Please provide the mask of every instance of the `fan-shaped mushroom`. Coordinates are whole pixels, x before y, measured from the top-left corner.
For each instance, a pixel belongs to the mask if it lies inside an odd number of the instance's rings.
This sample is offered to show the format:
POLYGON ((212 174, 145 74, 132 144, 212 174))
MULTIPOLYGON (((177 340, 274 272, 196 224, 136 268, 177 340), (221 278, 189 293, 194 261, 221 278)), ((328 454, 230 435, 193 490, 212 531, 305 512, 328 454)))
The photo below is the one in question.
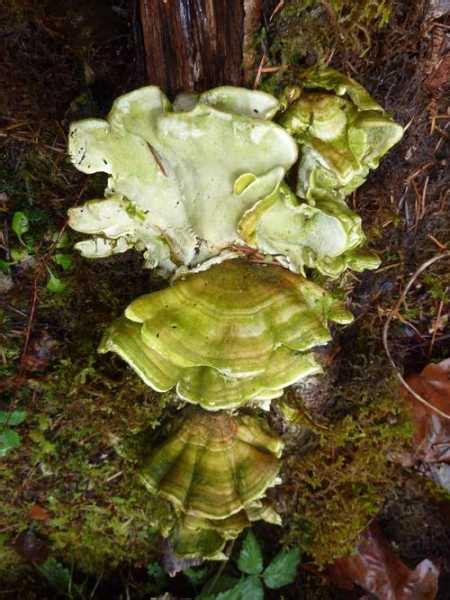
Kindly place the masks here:
POLYGON ((289 89, 286 103, 290 105, 280 119, 280 123, 294 136, 301 148, 298 175, 297 194, 327 212, 321 202, 325 200, 341 201, 364 182, 370 170, 376 168, 386 152, 402 138, 403 130, 371 97, 361 85, 349 77, 329 67, 315 66, 305 71, 301 79, 301 87, 289 89))
POLYGON ((321 208, 309 204, 295 195, 286 184, 282 184, 278 190, 258 203, 254 208, 246 212, 239 224, 239 233, 247 244, 266 254, 276 255, 279 263, 296 272, 304 273, 305 267, 315 268, 325 275, 331 277, 336 277, 349 267, 357 271, 377 268, 380 261, 376 255, 368 251, 360 250, 359 246, 366 240, 362 230, 360 217, 340 201, 323 200, 320 204, 321 208))
POLYGON ((152 493, 156 493, 169 500, 180 513, 203 519, 222 520, 237 514, 265 496, 267 489, 276 484, 283 444, 265 425, 263 421, 251 416, 232 416, 224 412, 212 414, 194 409, 175 425, 168 438, 152 450, 141 471, 141 478, 144 484, 152 493))
POLYGON ((180 267, 191 268, 211 260, 224 260, 234 255, 242 244, 248 244, 293 270, 302 273, 305 266, 317 269, 327 275, 336 276, 349 266, 358 270, 373 268, 379 263, 371 254, 355 250, 364 241, 359 218, 342 203, 336 203, 363 181, 368 171, 401 135, 401 128, 391 121, 359 84, 330 69, 316 69, 305 73, 304 86, 335 89, 337 93, 295 91, 300 97, 281 117, 282 128, 270 121, 279 109, 279 102, 269 94, 225 86, 197 95, 181 94, 172 106, 157 86, 142 88, 117 98, 107 120, 89 119, 72 124, 69 139, 69 152, 76 167, 86 173, 104 171, 110 175, 104 199, 98 199, 69 210, 69 224, 75 229, 95 237, 77 243, 76 247, 87 257, 98 258, 135 248, 143 253, 148 267, 158 267, 167 274, 180 267), (297 193, 312 206, 295 197, 286 186, 279 190, 283 178, 298 156, 296 144, 291 133, 302 147, 297 193))
POLYGON ((348 324, 353 318, 342 304, 320 287, 300 276, 278 266, 252 263, 241 260, 231 260, 190 275, 166 289, 140 297, 125 310, 125 318, 118 321, 107 331, 99 348, 100 352, 115 351, 130 364, 148 385, 159 391, 166 391, 176 385, 180 397, 212 410, 235 407, 253 399, 269 399, 279 395, 284 387, 307 375, 320 371, 320 367, 308 350, 329 340, 328 320, 348 324))
POLYGON ((203 519, 189 515, 181 517, 171 531, 167 535, 176 554, 185 558, 193 558, 200 557, 212 560, 220 560, 228 558, 222 551, 227 541, 237 538, 243 529, 250 527, 252 522, 262 520, 277 525, 281 525, 281 518, 270 506, 267 501, 256 501, 245 509, 227 518, 218 520, 203 519))
POLYGON ((156 518, 152 525, 163 537, 168 538, 175 553, 180 557, 219 560, 226 558, 222 551, 227 541, 235 538, 254 521, 262 520, 279 526, 282 521, 265 496, 267 489, 277 484, 283 443, 268 427, 263 420, 249 416, 233 416, 225 412, 212 414, 199 409, 189 408, 171 423, 171 428, 164 438, 150 450, 141 470, 141 480, 151 494, 159 496, 160 500, 169 503, 173 508, 169 518, 163 520, 156 518))
POLYGON ((95 235, 94 239, 81 242, 76 246, 88 257, 106 256, 133 247, 143 250, 149 267, 159 265, 167 271, 173 270, 176 264, 191 266, 199 264, 236 242, 237 223, 245 211, 274 190, 297 159, 297 147, 291 136, 281 127, 270 121, 279 106, 276 98, 262 92, 230 87, 216 88, 197 97, 181 96, 173 107, 158 87, 148 86, 121 96, 115 101, 107 120, 88 119, 71 124, 69 139, 69 151, 73 164, 84 173, 104 172, 109 174, 106 199, 93 201, 69 210, 69 224, 78 231, 95 235))

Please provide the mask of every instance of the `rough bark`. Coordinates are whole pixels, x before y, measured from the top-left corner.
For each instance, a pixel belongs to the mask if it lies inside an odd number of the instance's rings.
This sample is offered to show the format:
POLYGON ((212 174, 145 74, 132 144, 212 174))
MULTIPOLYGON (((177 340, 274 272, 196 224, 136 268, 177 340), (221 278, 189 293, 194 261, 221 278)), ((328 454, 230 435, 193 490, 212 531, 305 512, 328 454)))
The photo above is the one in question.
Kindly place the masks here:
POLYGON ((252 35, 256 30, 259 22, 262 0, 140 0, 140 11, 145 53, 147 82, 159 85, 171 96, 181 91, 200 91, 222 84, 241 85, 244 81, 244 62, 247 75, 250 71, 254 61, 251 56, 252 35))

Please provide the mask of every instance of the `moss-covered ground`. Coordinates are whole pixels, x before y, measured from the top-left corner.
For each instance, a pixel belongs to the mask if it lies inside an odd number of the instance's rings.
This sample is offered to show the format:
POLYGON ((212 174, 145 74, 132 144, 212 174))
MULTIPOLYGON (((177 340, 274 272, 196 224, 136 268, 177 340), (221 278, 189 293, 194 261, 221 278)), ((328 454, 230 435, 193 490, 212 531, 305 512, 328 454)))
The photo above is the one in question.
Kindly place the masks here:
MULTIPOLYGON (((134 3, 121 0, 43 2, 5 0, 0 8, 0 208, 3 222, 0 232, 0 410, 25 410, 26 418, 17 428, 21 443, 0 460, 0 597, 27 599, 64 596, 74 598, 148 598, 168 590, 183 597, 195 596, 195 587, 182 574, 170 581, 157 569, 162 545, 151 524, 168 508, 148 495, 136 478, 141 437, 151 438, 176 409, 168 397, 154 394, 117 358, 95 352, 104 328, 136 295, 163 285, 133 253, 94 262, 83 260, 72 249, 76 235, 65 227, 66 208, 103 192, 104 178, 83 176, 70 165, 65 152, 68 122, 86 116, 104 116, 115 96, 143 83, 134 3), (16 214, 26 215, 27 225, 23 234, 13 219, 16 214), (53 565, 53 573, 43 572, 41 564, 53 565)), ((281 403, 274 405, 270 418, 288 442, 282 483, 271 496, 286 524, 281 528, 255 528, 269 556, 282 544, 299 545, 305 555, 297 582, 282 592, 286 598, 358 598, 327 587, 318 574, 321 566, 352 550, 360 532, 376 514, 401 557, 412 566, 425 557, 441 561, 441 599, 450 597, 450 529, 445 495, 412 469, 401 468, 393 459, 410 441, 411 427, 381 341, 382 326, 411 274, 426 260, 448 248, 450 229, 448 202, 448 115, 443 91, 432 78, 439 60, 436 37, 449 20, 432 18, 428 1, 291 0, 283 3, 266 2, 265 24, 255 45, 264 58, 260 87, 276 92, 295 80, 297 67, 322 60, 356 77, 401 124, 409 126, 404 138, 350 200, 362 217, 370 244, 384 261, 377 273, 347 274, 331 285, 337 294, 348 295, 356 322, 335 337, 332 362, 326 376, 311 390, 289 390, 281 401, 296 416, 288 428, 280 422, 281 403)), ((429 362, 448 357, 449 263, 440 261, 421 278, 393 323, 390 341, 393 356, 402 373, 416 372, 429 362)))

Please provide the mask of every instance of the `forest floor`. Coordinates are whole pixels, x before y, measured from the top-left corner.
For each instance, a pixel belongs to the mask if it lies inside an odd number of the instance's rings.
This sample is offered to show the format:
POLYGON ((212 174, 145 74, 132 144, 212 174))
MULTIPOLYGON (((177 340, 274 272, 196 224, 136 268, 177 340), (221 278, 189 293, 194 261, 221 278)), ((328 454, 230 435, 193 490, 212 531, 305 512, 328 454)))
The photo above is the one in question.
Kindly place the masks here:
MULTIPOLYGON (((66 154, 68 123, 87 116, 105 117, 115 97, 144 83, 139 32, 133 1, 122 0, 39 2, 31 0, 6 0, 0 8, 0 210, 3 220, 0 237, 0 410, 19 414, 12 450, 0 458, 0 598, 148 598, 167 592, 183 597, 196 596, 196 580, 181 574, 169 580, 159 566, 161 542, 149 526, 150 514, 159 508, 135 480, 134 442, 142 430, 156 427, 170 418, 169 396, 152 393, 117 357, 97 355, 96 349, 104 328, 139 294, 163 285, 132 252, 99 261, 86 261, 71 249, 78 236, 66 228, 66 209, 104 192, 104 176, 84 176, 71 165, 66 154)), ((375 519, 397 554, 410 569, 428 558, 441 570, 438 598, 450 597, 450 488, 426 462, 399 460, 413 443, 408 410, 381 338, 386 319, 392 317, 388 346, 399 373, 408 376, 449 357, 450 273, 450 229, 448 147, 449 16, 438 9, 443 2, 395 0, 387 17, 362 12, 349 20, 335 15, 328 2, 300 1, 267 2, 264 26, 257 44, 258 56, 264 57, 259 87, 276 92, 295 80, 296 68, 320 59, 356 78, 407 129, 404 137, 351 199, 352 207, 361 215, 370 246, 381 256, 382 266, 375 272, 347 273, 328 287, 348 299, 356 321, 335 336, 327 375, 319 385, 289 391, 284 399, 300 416, 291 427, 282 426, 276 404, 271 413, 271 422, 286 438, 288 450, 282 484, 271 497, 287 523, 282 529, 255 527, 267 557, 275 554, 281 544, 300 544, 304 556, 296 582, 282 592, 285 598, 357 599, 365 593, 359 588, 341 592, 321 570, 324 565, 351 552, 364 528, 375 519), (409 280, 425 261, 443 255, 418 278, 401 307, 396 304, 409 280)))

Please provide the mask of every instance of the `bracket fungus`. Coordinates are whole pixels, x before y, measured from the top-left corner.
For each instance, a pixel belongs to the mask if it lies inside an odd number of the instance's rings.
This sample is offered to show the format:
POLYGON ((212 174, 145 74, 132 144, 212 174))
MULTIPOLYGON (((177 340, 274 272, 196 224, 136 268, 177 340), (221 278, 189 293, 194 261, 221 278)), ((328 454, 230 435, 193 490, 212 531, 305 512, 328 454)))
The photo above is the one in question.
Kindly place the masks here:
POLYGON ((239 224, 239 230, 242 238, 249 245, 268 255, 276 255, 278 262, 293 271, 304 274, 305 267, 315 268, 325 276, 336 277, 348 268, 358 271, 377 268, 380 261, 375 254, 359 248, 365 239, 361 224, 361 218, 342 202, 322 201, 320 207, 312 205, 295 195, 286 184, 281 184, 278 190, 261 201, 244 215, 239 224))
POLYGON ((162 534, 170 539, 176 553, 182 556, 199 556, 217 559, 224 558, 221 552, 227 540, 234 538, 253 521, 263 519, 269 522, 279 524, 279 516, 263 499, 268 489, 279 482, 278 475, 283 444, 268 428, 264 421, 250 416, 232 416, 226 413, 212 414, 197 410, 190 410, 181 418, 177 419, 168 437, 151 451, 141 470, 141 480, 150 492, 170 501, 179 517, 175 525, 162 530, 162 534))
POLYGON ((330 67, 314 66, 304 71, 300 87, 289 88, 283 103, 286 110, 278 121, 296 140, 301 148, 298 171, 297 194, 320 208, 324 200, 341 201, 364 182, 370 170, 378 167, 380 160, 403 136, 403 128, 393 120, 359 83, 330 67))
POLYGON ((281 396, 285 387, 322 370, 312 350, 330 340, 329 321, 347 325, 353 318, 342 302, 304 276, 306 268, 314 268, 327 277, 336 277, 347 268, 359 270, 378 267, 378 258, 360 247, 365 241, 360 218, 346 205, 345 196, 357 188, 382 157, 402 136, 402 131, 358 83, 325 66, 305 71, 300 87, 289 89, 281 102, 267 93, 225 86, 200 94, 180 94, 172 105, 159 88, 151 85, 121 96, 115 102, 106 120, 88 119, 70 125, 69 151, 73 164, 84 173, 104 172, 109 175, 105 196, 69 210, 69 224, 74 230, 94 236, 75 245, 86 258, 105 257, 134 248, 144 254, 145 266, 173 276, 171 287, 136 298, 104 334, 98 351, 118 353, 150 387, 161 392, 175 388, 180 399, 203 407, 187 409, 174 423, 170 435, 150 452, 141 470, 141 479, 149 491, 172 505, 177 516, 157 525, 179 556, 221 559, 226 541, 235 538, 256 519, 279 524, 279 517, 264 498, 268 488, 277 484, 283 443, 259 419, 217 411, 237 408, 251 402, 265 408, 271 399, 281 396), (285 182, 285 175, 297 162, 300 149, 296 194, 285 182), (241 258, 256 255, 258 262, 241 258), (281 111, 277 124, 271 121, 281 111))
POLYGON ((260 520, 277 525, 281 525, 281 519, 277 512, 272 508, 266 499, 248 504, 245 509, 227 518, 213 520, 185 515, 178 520, 172 528, 161 533, 170 539, 171 544, 175 553, 184 558, 195 558, 200 557, 212 560, 221 560, 228 558, 222 551, 227 541, 236 539, 243 530, 251 526, 253 522, 260 520))
POLYGON ((143 251, 149 267, 159 266, 170 273, 177 265, 196 266, 235 243, 237 223, 245 211, 277 188, 289 168, 295 163, 298 154, 296 142, 284 129, 270 120, 278 109, 278 101, 272 96, 262 92, 230 87, 217 88, 198 96, 184 95, 172 106, 158 87, 150 86, 138 89, 115 100, 107 120, 88 119, 71 124, 69 139, 69 151, 73 164, 84 173, 105 172, 109 174, 106 197, 69 210, 69 223, 75 230, 97 236, 92 240, 81 241, 77 247, 86 257, 102 257, 134 247, 143 251))
POLYGON ((358 270, 377 267, 379 261, 371 254, 357 249, 365 241, 359 217, 346 207, 343 198, 362 183, 370 168, 375 168, 383 154, 400 139, 403 132, 359 84, 328 67, 306 71, 301 87, 291 89, 281 104, 272 96, 262 92, 226 86, 200 94, 180 94, 172 105, 159 88, 151 85, 118 97, 106 119, 86 119, 72 124, 69 137, 69 151, 73 164, 84 173, 105 172, 109 177, 104 199, 95 199, 69 210, 69 224, 73 229, 94 236, 75 245, 84 256, 91 258, 105 257, 134 248, 144 253, 146 267, 157 267, 165 275, 224 260, 244 251, 247 244, 296 272, 304 273, 304 267, 315 268, 327 276, 337 276, 348 267, 358 270), (300 148, 296 197, 283 183, 286 173, 297 161, 300 148), (272 120, 282 107, 286 108, 277 125, 272 120))
POLYGON ((179 396, 188 402, 197 403, 210 410, 238 407, 251 400, 269 400, 282 394, 283 388, 321 369, 310 350, 330 340, 328 321, 344 324, 352 321, 352 314, 325 290, 301 276, 278 266, 260 264, 234 259, 189 275, 183 280, 178 280, 170 287, 138 298, 125 310, 125 317, 115 322, 106 333, 99 348, 100 352, 115 351, 153 388, 159 391, 167 391, 176 385, 179 396))

